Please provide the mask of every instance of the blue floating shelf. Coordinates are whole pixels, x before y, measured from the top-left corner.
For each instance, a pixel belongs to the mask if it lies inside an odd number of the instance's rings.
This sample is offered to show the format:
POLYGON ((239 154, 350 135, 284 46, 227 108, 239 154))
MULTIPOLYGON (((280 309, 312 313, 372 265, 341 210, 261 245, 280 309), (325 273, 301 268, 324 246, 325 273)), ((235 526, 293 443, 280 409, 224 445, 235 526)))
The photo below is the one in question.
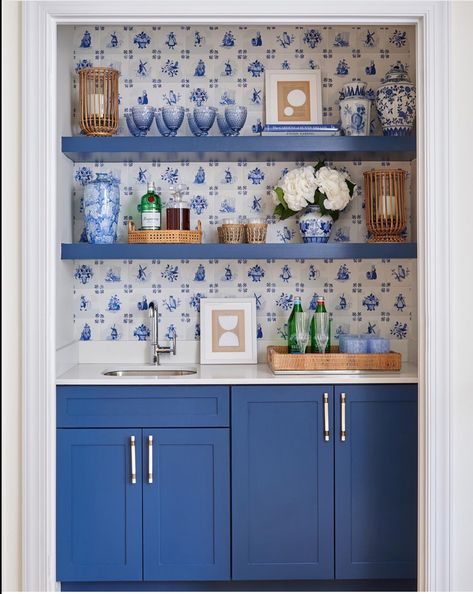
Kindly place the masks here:
POLYGON ((329 137, 267 136, 247 136, 227 137, 219 136, 197 137, 149 137, 118 136, 101 138, 84 136, 62 137, 62 152, 74 162, 93 162, 97 160, 107 162, 122 162, 126 161, 145 162, 159 161, 176 162, 184 160, 195 161, 215 159, 230 161, 244 160, 248 161, 285 160, 291 161, 313 159, 342 160, 409 161, 415 158, 416 150, 416 138, 379 136, 356 137, 336 136, 329 137))
POLYGON ((417 244, 413 243, 388 244, 358 243, 296 244, 151 244, 129 244, 119 243, 107 245, 94 245, 86 243, 61 244, 61 259, 66 260, 129 259, 279 259, 338 259, 369 258, 378 259, 417 258, 417 244))

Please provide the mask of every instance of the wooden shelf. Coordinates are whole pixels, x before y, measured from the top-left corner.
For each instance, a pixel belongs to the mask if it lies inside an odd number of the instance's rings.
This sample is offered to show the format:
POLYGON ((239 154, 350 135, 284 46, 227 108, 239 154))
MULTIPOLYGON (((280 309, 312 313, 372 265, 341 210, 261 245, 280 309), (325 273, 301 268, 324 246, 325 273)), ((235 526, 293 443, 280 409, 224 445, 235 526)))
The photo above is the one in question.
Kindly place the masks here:
POLYGON ((380 259, 417 258, 417 245, 413 243, 389 244, 353 243, 339 243, 335 242, 324 244, 207 244, 128 244, 120 243, 105 245, 96 245, 84 243, 61 244, 61 259, 66 260, 135 259, 285 259, 351 259, 365 258, 380 259))
POLYGON ((269 136, 245 136, 227 137, 219 136, 197 137, 158 137, 148 136, 144 137, 118 136, 102 138, 82 136, 62 137, 62 152, 74 162, 123 162, 127 161, 142 162, 164 161, 168 162, 212 160, 237 161, 257 161, 278 160, 291 161, 323 158, 330 160, 410 161, 415 158, 416 144, 416 137, 397 137, 379 136, 357 137, 335 136, 329 137, 269 136))

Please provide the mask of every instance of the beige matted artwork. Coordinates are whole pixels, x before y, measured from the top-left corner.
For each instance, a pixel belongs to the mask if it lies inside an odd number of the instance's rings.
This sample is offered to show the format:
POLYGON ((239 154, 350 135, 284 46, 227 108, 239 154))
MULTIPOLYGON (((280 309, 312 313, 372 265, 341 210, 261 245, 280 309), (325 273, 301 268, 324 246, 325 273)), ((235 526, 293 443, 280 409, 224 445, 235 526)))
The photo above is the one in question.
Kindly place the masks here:
POLYGON ((254 298, 202 298, 200 304, 201 354, 201 364, 228 364, 257 363, 256 331, 256 303, 254 298))
POLYGON ((266 124, 322 124, 322 99, 320 70, 266 70, 265 75, 265 90, 266 124))

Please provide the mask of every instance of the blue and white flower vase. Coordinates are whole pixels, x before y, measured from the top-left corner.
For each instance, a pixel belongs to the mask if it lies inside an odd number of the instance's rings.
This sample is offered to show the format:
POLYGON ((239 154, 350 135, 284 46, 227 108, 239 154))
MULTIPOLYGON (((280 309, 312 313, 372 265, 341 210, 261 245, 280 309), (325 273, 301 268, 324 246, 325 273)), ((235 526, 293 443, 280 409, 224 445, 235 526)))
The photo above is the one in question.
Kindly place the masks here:
POLYGON ((333 218, 327 214, 322 216, 320 208, 318 205, 309 205, 306 209, 304 214, 299 218, 299 225, 300 233, 304 243, 327 243, 330 236, 333 225, 333 218))
POLYGON ((354 81, 343 86, 342 93, 344 98, 340 100, 340 108, 341 126, 346 136, 368 136, 370 132, 370 120, 371 102, 365 94, 366 83, 359 81, 354 81))
POLYGON ((97 173, 96 179, 90 182, 85 186, 84 195, 84 212, 86 233, 88 242, 94 244, 110 244, 116 241, 117 237, 118 216, 120 207, 120 198, 119 183, 117 179, 106 173, 97 173))
POLYGON ((411 83, 406 70, 404 66, 401 62, 397 62, 386 75, 383 83, 376 92, 376 106, 383 130, 383 134, 387 136, 406 136, 410 134, 414 124, 416 113, 416 90, 415 85, 411 83))

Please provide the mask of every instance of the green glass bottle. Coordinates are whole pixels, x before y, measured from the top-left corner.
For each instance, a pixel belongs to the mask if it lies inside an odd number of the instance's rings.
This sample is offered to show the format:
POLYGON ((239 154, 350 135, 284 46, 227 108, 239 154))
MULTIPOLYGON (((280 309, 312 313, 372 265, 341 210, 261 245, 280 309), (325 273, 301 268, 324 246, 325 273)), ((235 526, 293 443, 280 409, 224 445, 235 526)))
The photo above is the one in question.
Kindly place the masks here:
MULTIPOLYGON (((310 349, 312 353, 316 353, 320 351, 319 350, 316 339, 316 323, 315 316, 313 316, 311 321, 310 330, 310 349)), ((320 312, 327 313, 324 297, 318 297, 316 306, 315 313, 320 312)), ((330 338, 331 336, 332 320, 329 320, 329 331, 328 340, 326 348, 326 352, 330 352, 331 341, 330 338)))
POLYGON ((303 311, 300 297, 295 297, 292 311, 288 320, 288 353, 300 353, 298 346, 296 336, 295 313, 303 311))
POLYGON ((148 184, 147 192, 142 196, 140 205, 138 206, 138 210, 141 214, 141 230, 161 230, 161 215, 162 207, 161 198, 157 193, 153 182, 148 183, 148 184))

